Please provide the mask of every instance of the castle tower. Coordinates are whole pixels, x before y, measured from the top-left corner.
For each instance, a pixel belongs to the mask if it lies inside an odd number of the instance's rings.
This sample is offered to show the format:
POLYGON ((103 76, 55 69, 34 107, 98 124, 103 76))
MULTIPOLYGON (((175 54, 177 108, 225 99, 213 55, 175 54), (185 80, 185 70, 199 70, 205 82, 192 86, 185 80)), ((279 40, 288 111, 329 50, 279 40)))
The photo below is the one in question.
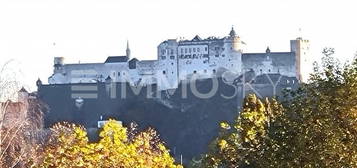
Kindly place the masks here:
POLYGON ((54 71, 55 75, 57 73, 61 73, 63 69, 64 61, 64 57, 55 57, 54 60, 54 71))
POLYGON ((240 38, 236 33, 234 29, 234 28, 233 26, 229 34, 229 37, 232 41, 232 48, 233 50, 242 52, 242 44, 243 44, 241 40, 240 39, 240 38))
POLYGON ((295 53, 296 69, 296 75, 299 81, 303 81, 306 82, 308 78, 310 73, 311 73, 313 68, 312 67, 313 62, 312 62, 310 54, 310 45, 309 40, 304 39, 300 37, 299 36, 296 40, 292 40, 290 41, 291 51, 295 53))
POLYGON ((18 100, 19 102, 23 102, 23 103, 27 102, 29 95, 29 94, 25 88, 23 86, 18 92, 18 100))
POLYGON ((129 61, 130 59, 131 52, 129 46, 129 41, 127 41, 126 55, 128 58, 129 61))

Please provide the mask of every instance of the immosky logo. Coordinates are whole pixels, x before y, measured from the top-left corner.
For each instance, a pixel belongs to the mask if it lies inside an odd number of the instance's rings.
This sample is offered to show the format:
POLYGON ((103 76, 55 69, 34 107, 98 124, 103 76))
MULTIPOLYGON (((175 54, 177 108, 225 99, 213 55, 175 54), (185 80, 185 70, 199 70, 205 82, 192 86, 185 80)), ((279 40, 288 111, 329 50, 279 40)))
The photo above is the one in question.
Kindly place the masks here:
MULTIPOLYGON (((180 89, 181 96, 182 100, 188 98, 189 93, 199 99, 209 99, 215 96, 220 96, 225 99, 233 99, 238 96, 243 97, 247 95, 246 91, 249 90, 249 93, 253 93, 260 97, 263 97, 257 88, 255 82, 258 76, 250 76, 246 73, 240 74, 230 71, 225 71, 219 75, 214 75, 204 79, 198 74, 193 74, 184 80, 176 81, 171 81, 166 77, 159 75, 144 77, 139 80, 134 81, 129 72, 123 72, 128 75, 119 77, 115 76, 109 76, 105 79, 94 70, 88 70, 84 71, 72 71, 71 74, 73 82, 80 84, 71 86, 71 98, 76 99, 98 99, 98 87, 97 83, 104 83, 106 92, 111 99, 116 99, 118 98, 123 99, 127 98, 129 91, 138 97, 145 89, 146 93, 146 98, 161 98, 161 94, 154 94, 160 92, 166 92, 167 95, 172 96, 180 89), (211 82, 209 91, 201 92, 196 82, 208 79, 207 81, 211 82), (230 94, 219 93, 219 85, 226 85, 234 89, 230 94), (92 80, 83 81, 84 78, 92 80), (118 90, 121 93, 118 95, 118 90), (180 87, 178 87, 180 83, 180 87), (152 86, 156 85, 156 87, 152 86)), ((261 74, 260 77, 264 77, 267 82, 263 85, 271 88, 273 96, 276 96, 278 92, 277 87, 282 81, 282 76, 276 73, 274 79, 268 74, 261 74)), ((115 74, 113 71, 109 74, 115 74)), ((288 86, 287 89, 291 89, 288 86)))

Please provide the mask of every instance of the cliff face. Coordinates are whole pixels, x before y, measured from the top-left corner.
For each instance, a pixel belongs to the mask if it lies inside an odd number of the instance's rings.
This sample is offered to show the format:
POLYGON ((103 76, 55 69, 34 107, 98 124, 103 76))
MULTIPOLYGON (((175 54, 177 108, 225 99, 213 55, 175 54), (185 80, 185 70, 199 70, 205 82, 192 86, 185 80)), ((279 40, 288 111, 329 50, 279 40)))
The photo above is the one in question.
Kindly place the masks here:
MULTIPOLYGON (((154 86, 147 86, 138 91, 141 88, 131 88, 128 84, 118 83, 115 85, 111 85, 105 83, 91 84, 55 85, 43 85, 39 87, 39 98, 49 105, 50 110, 45 116, 45 127, 49 127, 55 123, 61 121, 68 121, 83 125, 87 128, 93 128, 97 127, 97 122, 102 115, 104 119, 113 118, 121 121, 126 125, 132 122, 136 122, 140 128, 152 127, 156 129, 171 151, 174 156, 178 158, 182 155, 185 162, 206 151, 208 143, 218 134, 219 122, 224 121, 232 122, 237 115, 244 95, 248 93, 255 93, 263 97, 270 97, 274 95, 274 91, 279 94, 281 90, 288 87, 293 88, 297 88, 297 83, 292 84, 288 84, 283 80, 276 81, 272 84, 266 82, 246 85, 238 84, 234 85, 226 84, 221 78, 196 81, 195 85, 197 89, 192 89, 194 83, 181 83, 177 89, 157 92, 154 86), (98 88, 95 93, 97 98, 88 99, 86 98, 77 98, 73 90, 73 86, 92 86, 98 88), (218 86, 216 92, 211 95, 202 95, 214 91, 213 86, 218 86)), ((80 93, 88 93, 81 90, 80 93)))

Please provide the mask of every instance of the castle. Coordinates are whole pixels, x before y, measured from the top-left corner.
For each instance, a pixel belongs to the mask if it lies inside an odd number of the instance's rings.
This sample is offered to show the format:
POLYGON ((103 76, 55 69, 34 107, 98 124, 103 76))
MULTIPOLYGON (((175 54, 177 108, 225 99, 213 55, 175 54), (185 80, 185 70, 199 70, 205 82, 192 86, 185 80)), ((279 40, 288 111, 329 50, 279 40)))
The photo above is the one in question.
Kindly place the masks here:
POLYGON ((135 58, 131 58, 129 43, 127 43, 126 55, 122 56, 109 56, 104 63, 65 64, 63 57, 54 57, 54 74, 48 78, 49 84, 75 84, 79 83, 114 82, 129 82, 132 86, 157 84, 159 90, 172 89, 176 89, 180 81, 192 78, 201 79, 206 79, 227 72, 239 75, 249 71, 253 72, 257 75, 264 74, 276 74, 297 79, 290 82, 299 82, 303 79, 302 75, 307 73, 308 68, 302 69, 302 65, 308 64, 309 56, 309 41, 305 40, 300 37, 290 41, 291 50, 288 52, 271 52, 268 46, 265 53, 244 53, 243 48, 245 44, 232 28, 228 36, 222 38, 212 37, 202 39, 197 35, 191 40, 183 40, 171 39, 161 42, 157 49, 157 60, 139 60, 135 58))

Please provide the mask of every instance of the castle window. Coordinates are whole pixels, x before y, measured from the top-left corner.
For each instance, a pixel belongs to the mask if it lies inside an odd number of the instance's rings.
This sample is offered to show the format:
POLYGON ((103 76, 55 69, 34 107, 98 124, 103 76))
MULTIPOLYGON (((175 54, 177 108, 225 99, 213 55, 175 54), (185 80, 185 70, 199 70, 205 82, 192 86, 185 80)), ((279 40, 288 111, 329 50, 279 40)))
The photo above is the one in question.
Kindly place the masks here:
POLYGON ((205 47, 205 51, 208 51, 208 49, 209 48, 205 47))
POLYGON ((174 52, 173 48, 172 50, 171 48, 171 54, 175 53, 174 52))
POLYGON ((116 73, 119 75, 117 76, 120 76, 120 72, 116 73))
POLYGON ((200 52, 200 48, 197 48, 197 52, 200 52))
POLYGON ((223 52, 225 49, 226 48, 222 48, 223 52))
POLYGON ((187 48, 185 48, 185 53, 187 53, 187 48))
POLYGON ((194 55, 193 53, 193 58, 197 58, 195 53, 194 55))
POLYGON ((270 68, 268 71, 269 72, 271 72, 270 68))
POLYGON ((213 69, 213 73, 216 73, 216 71, 217 70, 213 69))
POLYGON ((166 71, 163 71, 163 74, 166 74, 166 71))
POLYGON ((219 47, 215 47, 215 50, 218 51, 219 49, 219 47))
POLYGON ((192 72, 195 74, 198 72, 195 70, 192 72))
POLYGON ((184 53, 184 49, 182 47, 181 50, 181 54, 184 53))
POLYGON ((219 57, 218 53, 217 55, 216 53, 215 57, 219 57))
POLYGON ((171 63, 171 65, 174 65, 174 63, 171 63))
POLYGON ((163 48, 162 53, 163 56, 165 54, 165 50, 163 48))
POLYGON ((189 47, 189 53, 193 52, 192 51, 191 47, 190 49, 189 47))
POLYGON ((164 60, 166 59, 166 56, 161 56, 161 59, 164 60))
POLYGON ((193 48, 193 52, 196 52, 196 48, 193 48))
POLYGON ((260 69, 260 73, 262 73, 262 69, 260 69))
POLYGON ((175 59, 175 56, 170 56, 170 59, 175 59))
POLYGON ((207 70, 205 68, 204 73, 207 73, 207 70))
POLYGON ((222 54, 222 57, 225 57, 225 54, 222 54))

